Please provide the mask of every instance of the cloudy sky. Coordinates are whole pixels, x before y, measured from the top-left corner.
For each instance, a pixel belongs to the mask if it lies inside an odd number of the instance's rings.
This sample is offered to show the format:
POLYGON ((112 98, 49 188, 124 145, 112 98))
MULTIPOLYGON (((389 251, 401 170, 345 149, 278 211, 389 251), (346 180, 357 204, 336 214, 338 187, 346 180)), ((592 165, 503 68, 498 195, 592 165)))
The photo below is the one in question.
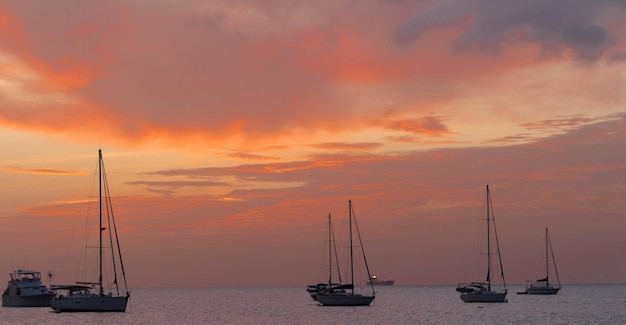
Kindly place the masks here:
POLYGON ((54 272, 60 281, 75 281, 69 244, 81 235, 74 234, 100 147, 103 151, 130 287, 305 285, 323 280, 326 217, 332 213, 337 229, 345 229, 348 199, 353 201, 371 270, 381 278, 393 277, 399 284, 453 284, 468 280, 468 266, 483 213, 485 185, 490 184, 507 281, 515 284, 541 276, 544 228, 549 226, 562 283, 626 283, 626 236, 626 3, 616 0, 579 0, 523 1, 453 0, 214 1, 138 0, 100 1, 61 0, 56 1, 5 0, 0 3, 0 189, 0 276, 20 266, 54 272))

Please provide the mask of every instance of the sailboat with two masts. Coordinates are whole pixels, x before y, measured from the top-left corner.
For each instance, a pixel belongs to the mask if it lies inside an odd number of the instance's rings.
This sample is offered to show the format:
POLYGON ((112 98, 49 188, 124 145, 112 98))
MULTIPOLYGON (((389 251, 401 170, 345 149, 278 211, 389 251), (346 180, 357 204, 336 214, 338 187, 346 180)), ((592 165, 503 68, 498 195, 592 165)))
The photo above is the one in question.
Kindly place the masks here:
POLYGON ((128 290, 116 226, 113 213, 107 179, 101 149, 99 149, 98 167, 99 187, 99 276, 97 282, 77 282, 71 285, 56 285, 50 288, 58 294, 50 303, 50 307, 57 312, 125 312, 128 300, 130 295, 128 290), (111 251, 114 292, 105 293, 103 279, 103 247, 104 233, 108 229, 108 240, 107 244, 111 251), (120 271, 125 292, 120 293, 120 286, 118 279, 118 271, 120 271), (106 213, 106 227, 103 227, 103 209, 106 213), (119 262, 119 270, 117 264, 119 262))
POLYGON ((354 292, 354 268, 353 235, 352 227, 353 221, 356 229, 368 277, 368 281, 371 281, 371 277, 364 250, 354 211, 351 200, 349 200, 349 233, 350 247, 350 270, 351 274, 350 279, 350 283, 337 286, 329 286, 331 290, 323 290, 318 292, 317 299, 318 302, 325 306, 368 306, 375 298, 375 293, 373 285, 371 285, 372 293, 371 295, 362 294, 354 292))
POLYGON ((460 299, 465 302, 507 302, 506 296, 507 292, 502 263, 498 239, 493 212, 489 187, 487 184, 486 189, 486 199, 487 249, 487 273, 485 282, 474 282, 467 284, 460 284, 456 289, 456 291, 461 293, 460 299), (493 232, 494 232, 498 258, 503 285, 504 289, 500 291, 495 290, 492 286, 491 245, 491 223, 493 223, 493 232))
POLYGON ((309 285, 306 290, 310 295, 313 300, 317 300, 318 292, 325 291, 331 291, 329 290, 337 291, 344 290, 339 287, 342 281, 341 278, 341 273, 339 267, 338 259, 334 236, 334 230, 331 219, 331 213, 328 216, 328 241, 328 268, 328 282, 319 283, 315 285, 309 285), (337 269, 336 271, 339 283, 333 283, 332 277, 333 273, 333 255, 335 258, 335 265, 337 269))
POLYGON ((546 226, 545 233, 545 250, 546 262, 545 269, 546 273, 544 278, 539 279, 535 281, 526 281, 526 290, 522 292, 518 292, 518 294, 552 295, 557 294, 561 287, 560 282, 553 251, 548 229, 546 226), (555 286, 550 284, 549 279, 549 262, 550 256, 553 262, 554 271, 557 279, 557 285, 555 286))

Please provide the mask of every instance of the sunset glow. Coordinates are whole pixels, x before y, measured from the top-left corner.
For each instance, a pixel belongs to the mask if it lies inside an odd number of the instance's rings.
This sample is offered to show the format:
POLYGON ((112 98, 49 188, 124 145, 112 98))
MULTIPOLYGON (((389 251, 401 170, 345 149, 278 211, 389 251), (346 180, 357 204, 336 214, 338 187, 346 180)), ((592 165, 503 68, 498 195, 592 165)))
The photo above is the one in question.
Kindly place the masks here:
POLYGON ((0 166, 0 278, 20 266, 55 272, 59 282, 73 282, 74 271, 60 273, 82 203, 93 198, 86 190, 97 164, 97 150, 102 147, 131 287, 145 287, 305 285, 323 280, 325 218, 331 212, 340 228, 347 216, 347 200, 353 200, 372 270, 381 278, 393 277, 397 284, 453 284, 464 281, 469 242, 480 219, 485 184, 490 185, 508 280, 516 284, 535 277, 540 267, 543 230, 549 228, 563 283, 626 283, 626 266, 621 250, 626 241, 626 4, 602 0, 505 1, 496 5, 489 1, 245 1, 8 1, 0 3, 0 143, 4 149, 0 166), (187 278, 179 278, 181 267, 187 270, 187 278))

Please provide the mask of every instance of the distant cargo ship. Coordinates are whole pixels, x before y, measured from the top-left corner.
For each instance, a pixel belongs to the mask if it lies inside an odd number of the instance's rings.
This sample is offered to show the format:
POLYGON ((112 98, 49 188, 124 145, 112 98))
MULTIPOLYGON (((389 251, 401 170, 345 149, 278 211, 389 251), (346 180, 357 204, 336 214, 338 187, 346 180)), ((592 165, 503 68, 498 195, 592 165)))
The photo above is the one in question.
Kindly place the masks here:
POLYGON ((378 280, 377 276, 375 275, 372 276, 372 281, 367 281, 367 285, 389 285, 387 286, 393 285, 395 281, 393 279, 387 280, 378 280))

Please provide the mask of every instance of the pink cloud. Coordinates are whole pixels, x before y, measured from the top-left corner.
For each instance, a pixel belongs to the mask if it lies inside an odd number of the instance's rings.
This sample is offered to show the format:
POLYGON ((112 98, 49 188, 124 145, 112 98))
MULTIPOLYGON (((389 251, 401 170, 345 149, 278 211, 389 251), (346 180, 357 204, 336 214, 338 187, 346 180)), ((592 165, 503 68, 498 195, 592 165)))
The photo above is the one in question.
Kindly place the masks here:
MULTIPOLYGON (((85 6, 77 2, 65 2, 53 7, 17 3, 4 11, 4 18, 20 36, 9 50, 21 57, 43 77, 36 91, 61 92, 80 103, 72 105, 48 105, 31 110, 33 119, 20 114, 2 113, 3 120, 14 127, 43 130, 72 136, 84 134, 86 116, 99 112, 97 118, 120 143, 133 144, 150 142, 153 138, 173 146, 182 135, 187 142, 236 143, 240 146, 258 147, 265 142, 291 138, 302 129, 337 131, 357 129, 392 110, 407 110, 423 113, 447 103, 450 97, 465 96, 461 84, 490 80, 489 76, 536 64, 540 49, 529 40, 500 45, 500 57, 486 56, 479 51, 453 52, 454 41, 465 36, 464 23, 475 29, 480 22, 424 25, 419 31, 420 38, 403 47, 395 46, 392 36, 403 22, 409 24, 412 9, 417 17, 430 9, 422 7, 405 8, 399 5, 364 3, 349 8, 354 14, 344 17, 341 11, 349 9, 342 5, 314 8, 316 16, 332 18, 299 22, 290 21, 289 10, 305 10, 293 4, 288 5, 286 11, 277 12, 245 2, 236 4, 238 10, 230 11, 228 5, 207 6, 194 2, 185 7, 170 5, 127 4, 85 6), (377 89, 393 87, 394 91, 387 95, 404 99, 393 104, 371 103, 365 110, 352 93, 341 90, 350 84, 377 89), (52 13, 43 21, 35 19, 37 10, 48 10, 52 13), (68 6, 80 14, 69 14, 68 6), (61 119, 56 116, 80 118, 61 119)), ((397 120, 388 124, 390 129, 412 133, 422 130, 444 129, 439 125, 397 120)), ((546 61, 566 60, 567 56, 546 61)))
POLYGON ((435 117, 429 116, 413 120, 402 120, 392 121, 387 124, 387 127, 391 129, 409 132, 410 133, 431 136, 440 136, 449 133, 444 124, 440 120, 435 117))
MULTIPOLYGON (((123 150, 140 151, 145 146, 171 154, 167 164, 156 160, 139 167, 119 156, 122 187, 128 192, 113 198, 137 286, 178 286, 301 285, 313 280, 319 262, 310 256, 319 250, 328 212, 345 221, 346 199, 353 198, 374 266, 406 284, 457 283, 460 279, 458 261, 467 259, 466 250, 487 182, 491 185, 512 281, 525 281, 528 234, 554 224, 555 243, 564 248, 562 261, 569 282, 601 280, 623 282, 626 266, 620 264, 606 271, 608 261, 588 248, 616 257, 623 246, 625 174, 623 92, 623 11, 604 1, 559 12, 557 29, 547 30, 544 19, 559 6, 549 3, 516 4, 495 8, 478 1, 477 7, 449 2, 428 4, 370 1, 307 4, 293 1, 247 2, 105 2, 63 1, 56 3, 17 1, 0 5, 0 73, 0 126, 40 134, 60 145, 98 142, 104 135, 123 150), (208 260, 212 266, 192 269, 193 284, 176 276, 181 265, 203 265, 208 260), (270 252, 275 263, 263 263, 270 252), (602 273, 603 277, 591 279, 586 275, 602 273), (423 260, 433 263, 425 270, 423 260)), ((66 240, 76 205, 61 197, 51 202, 12 205, 11 216, 0 218, 0 248, 13 250, 25 232, 40 239, 25 244, 52 265, 60 250, 48 244, 66 240)), ((9 167, 4 176, 26 171, 36 184, 44 174, 73 174, 73 168, 49 168, 42 162, 40 167, 9 167)), ((44 184, 54 192, 65 184, 44 184)))

